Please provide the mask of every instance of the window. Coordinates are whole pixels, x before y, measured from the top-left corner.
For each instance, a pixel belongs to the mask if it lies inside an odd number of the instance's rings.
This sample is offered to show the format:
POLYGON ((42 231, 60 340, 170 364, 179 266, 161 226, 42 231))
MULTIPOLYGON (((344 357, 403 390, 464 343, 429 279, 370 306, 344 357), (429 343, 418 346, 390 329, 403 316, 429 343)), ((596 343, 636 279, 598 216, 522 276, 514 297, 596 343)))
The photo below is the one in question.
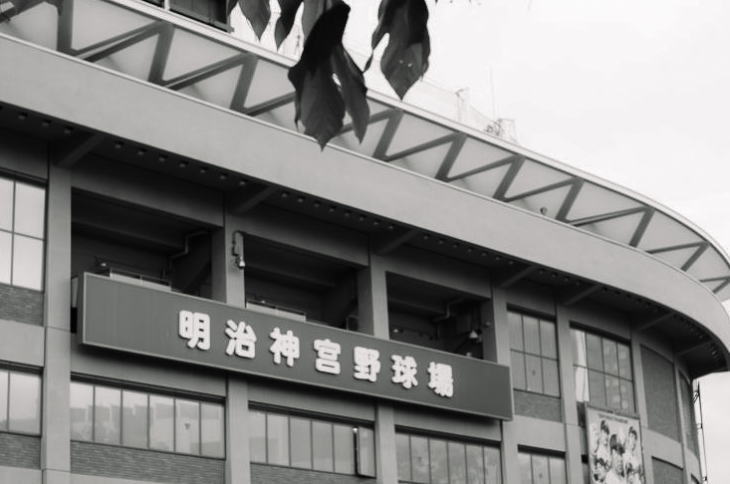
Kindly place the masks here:
POLYGON ((514 389, 522 390, 554 396, 560 396, 558 369, 558 360, 555 323, 510 311, 508 317, 510 331, 511 363, 514 389))
POLYGON ((402 433, 396 433, 396 449, 398 465, 398 482, 411 483, 456 484, 501 484, 500 452, 498 448, 481 444, 402 433))
POLYGON ((634 392, 630 349, 628 345, 578 329, 573 329, 572 333, 576 390, 576 399, 580 402, 589 402, 596 406, 634 412, 634 392))
POLYGON ((37 290, 41 290, 43 286, 44 234, 45 230, 45 190, 37 186, 0 177, 0 283, 37 290))
POLYGON ((37 435, 40 435, 40 410, 41 380, 40 376, 32 373, 10 370, 0 369, 0 431, 5 431, 37 435))
POLYGON ((77 382, 72 382, 70 394, 71 436, 73 440, 86 441, 220 458, 224 457, 224 413, 222 404, 205 401, 167 396, 109 386, 77 382))
POLYGON ((251 410, 249 431, 250 437, 252 462, 329 472, 370 476, 375 476, 374 447, 374 436, 372 428, 261 410, 251 410))
POLYGON ((518 457, 520 469, 521 484, 567 484, 565 461, 563 457, 545 455, 535 453, 519 452, 518 457))

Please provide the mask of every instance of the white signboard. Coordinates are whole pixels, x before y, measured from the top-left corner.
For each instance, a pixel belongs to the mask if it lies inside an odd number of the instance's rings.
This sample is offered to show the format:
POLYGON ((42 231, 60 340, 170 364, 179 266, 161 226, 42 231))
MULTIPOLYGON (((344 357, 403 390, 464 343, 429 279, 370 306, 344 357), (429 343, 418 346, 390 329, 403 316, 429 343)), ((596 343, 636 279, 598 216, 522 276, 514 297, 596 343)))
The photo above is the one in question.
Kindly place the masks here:
POLYGON ((641 441, 640 424, 638 419, 623 416, 591 408, 586 406, 586 426, 589 457, 590 484, 644 484, 644 470, 641 441))

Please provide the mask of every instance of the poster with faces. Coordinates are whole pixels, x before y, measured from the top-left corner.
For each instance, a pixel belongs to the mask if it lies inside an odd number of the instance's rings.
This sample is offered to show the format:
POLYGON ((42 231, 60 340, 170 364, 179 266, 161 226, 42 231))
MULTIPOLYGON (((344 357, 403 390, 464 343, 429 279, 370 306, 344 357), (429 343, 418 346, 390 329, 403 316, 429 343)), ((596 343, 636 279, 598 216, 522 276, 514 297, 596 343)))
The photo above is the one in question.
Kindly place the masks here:
POLYGON ((586 406, 586 426, 588 450, 590 484, 644 484, 644 466, 642 458, 640 424, 638 419, 615 414, 592 408, 586 406))

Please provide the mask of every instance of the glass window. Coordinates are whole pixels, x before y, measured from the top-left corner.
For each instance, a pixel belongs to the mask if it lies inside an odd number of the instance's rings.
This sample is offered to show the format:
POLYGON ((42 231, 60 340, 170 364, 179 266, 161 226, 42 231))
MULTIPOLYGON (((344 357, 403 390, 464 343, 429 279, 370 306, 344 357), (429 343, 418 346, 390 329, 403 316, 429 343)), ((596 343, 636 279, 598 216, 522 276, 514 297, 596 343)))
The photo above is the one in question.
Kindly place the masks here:
POLYGON ((70 386, 70 425, 71 439, 76 440, 90 441, 93 440, 93 386, 88 384, 72 382, 70 386))
POLYGON ((94 440, 101 443, 120 444, 121 429, 120 410, 121 405, 120 401, 121 397, 121 393, 119 389, 96 386, 94 400, 94 440))
POLYGON ((5 178, 0 178, 0 283, 15 285, 36 290, 42 290, 42 283, 44 254, 43 248, 45 203, 45 192, 43 188, 15 181, 5 178))
POLYGON ((413 470, 413 479, 415 482, 428 483, 430 478, 430 461, 429 454, 428 439, 424 437, 410 436, 411 446, 411 458, 413 470))
POLYGON ((481 447, 476 445, 466 445, 467 484, 484 484, 485 480, 485 473, 483 453, 481 447))
POLYGON ((11 284, 12 253, 12 235, 9 233, 0 231, 0 283, 11 284))
POLYGON ((333 445, 332 424, 314 420, 312 424, 313 448, 314 446, 313 457, 313 467, 315 470, 330 471, 334 471, 333 450, 333 445))
POLYGON ((43 252, 43 243, 41 240, 19 235, 14 235, 13 240, 13 255, 12 266, 13 270, 12 283, 14 285, 36 290, 40 290, 42 286, 43 252))
POLYGON ((347 425, 335 424, 333 428, 334 434, 335 473, 354 474, 354 465, 355 461, 354 452, 354 440, 352 427, 347 425))
POLYGON ((40 406, 41 384, 40 376, 32 374, 10 371, 9 376, 8 430, 12 431, 36 434, 40 434, 40 406))
POLYGON ((267 457, 268 463, 287 466, 289 465, 288 417, 285 415, 280 415, 269 413, 267 415, 267 457))
POLYGON ((225 455, 224 407, 220 404, 208 403, 203 402, 200 407, 201 409, 201 454, 206 456, 223 458, 225 455))
POLYGON ((533 453, 520 452, 518 455, 520 467, 521 480, 521 484, 566 484, 565 465, 564 458, 555 456, 533 453))
POLYGON ((559 397, 560 393, 557 353, 557 343, 555 326, 554 322, 542 320, 510 311, 508 317, 510 326, 511 358, 513 387, 518 390, 524 390, 559 397))
POLYGON ((13 211, 14 185, 13 181, 5 178, 0 178, 0 230, 12 231, 13 221, 13 211))
POLYGON ((249 411, 250 429, 249 427, 251 460, 254 462, 264 463, 267 461, 266 456, 266 414, 263 412, 251 410, 249 411))
MULTIPOLYGON (((8 399, 9 377, 8 372, 0 369, 0 430, 8 430, 8 399)), ((2 182, 1 178, 0 182, 2 182)), ((0 188, 2 188, 1 184, 0 188)))
POLYGON ((42 239, 44 234, 45 192, 43 188, 23 183, 16 182, 15 197, 14 232, 21 234, 42 239))
POLYGON ((249 410, 250 422, 249 428, 251 460, 253 462, 348 474, 374 475, 375 471, 374 434, 372 429, 314 419, 303 416, 292 416, 280 413, 257 410, 249 410))
POLYGON ((150 431, 149 429, 150 448, 155 449, 173 451, 174 421, 174 409, 173 398, 154 395, 150 395, 149 401, 150 411, 150 431))
POLYGON ((399 480, 416 483, 433 484, 439 483, 450 484, 501 484, 501 472, 500 453, 498 448, 466 443, 461 441, 439 439, 397 432, 396 437, 396 455, 399 467, 399 480))
POLYGON ((446 442, 442 440, 429 439, 429 446, 431 483, 436 484, 448 484, 448 467, 446 442))
POLYGON ((76 382, 72 382, 70 394, 71 436, 72 440, 92 441, 141 448, 146 448, 220 458, 224 457, 224 409, 222 405, 192 399, 163 396, 144 392, 76 382))
POLYGON ((147 447, 148 415, 148 395, 144 393, 126 390, 122 392, 122 404, 123 408, 122 419, 122 433, 123 439, 122 444, 126 446, 145 448, 147 447))
POLYGON ((176 410, 175 419, 175 451, 183 453, 196 454, 200 454, 200 409, 199 402, 190 400, 175 399, 176 410))
POLYGON ((358 468, 357 470, 359 474, 366 476, 375 476, 375 450, 374 431, 370 428, 362 427, 358 427, 358 443, 357 447, 358 451, 358 468))
POLYGON ((594 405, 631 412, 635 411, 630 347, 626 344, 601 336, 593 334, 574 328, 572 332, 575 359, 574 363, 576 383, 576 399, 580 402, 589 402, 594 405))
POLYGON ((449 484, 466 484, 466 459, 465 444, 454 442, 448 442, 448 457, 449 479, 449 484))
POLYGON ((486 484, 502 484, 501 467, 501 459, 500 450, 495 447, 488 447, 484 446, 484 458, 486 474, 486 484))
MULTIPOLYGON (((312 449, 311 420, 303 418, 291 417, 290 422, 291 456, 291 466, 309 469, 312 469, 312 449)), ((314 441, 315 449, 318 442, 314 441)))
POLYGON ((404 434, 396 434, 396 450, 398 470, 398 481, 411 481, 411 463, 410 458, 401 458, 404 456, 410 456, 410 440, 408 435, 404 434))

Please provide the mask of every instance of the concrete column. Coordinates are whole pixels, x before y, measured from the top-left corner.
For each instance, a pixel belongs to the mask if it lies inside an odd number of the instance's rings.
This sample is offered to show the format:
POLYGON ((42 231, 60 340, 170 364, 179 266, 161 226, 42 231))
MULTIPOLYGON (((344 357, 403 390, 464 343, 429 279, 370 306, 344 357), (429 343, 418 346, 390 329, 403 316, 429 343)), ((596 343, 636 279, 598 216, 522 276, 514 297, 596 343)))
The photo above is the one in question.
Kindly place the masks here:
POLYGON ((238 217, 224 214, 224 227, 213 233, 211 239, 211 269, 212 297, 216 300, 241 307, 245 307, 245 289, 244 270, 239 269, 235 263, 231 251, 233 236, 234 232, 242 229, 243 225, 238 217))
POLYGON ((574 371, 573 366, 574 358, 572 344, 572 337, 568 312, 564 306, 557 304, 556 309, 556 325, 558 342, 559 370, 561 385, 561 393, 566 439, 566 467, 569 484, 583 484, 583 478, 581 452, 581 440, 585 438, 585 430, 579 426, 577 408, 574 371))
POLYGON ((226 427, 226 484, 249 484, 251 480, 250 451, 249 433, 245 430, 249 428, 249 412, 248 385, 246 381, 235 376, 229 376, 227 382, 226 427))
POLYGON ((645 480, 646 484, 655 484, 651 455, 645 443, 645 439, 648 429, 648 416, 645 389, 643 368, 641 356, 641 340, 642 334, 631 327, 631 344, 632 364, 636 409, 640 419, 642 438, 642 446, 645 474, 645 480))
POLYGON ((682 465, 684 480, 684 484, 691 484, 691 474, 687 464, 687 455, 689 442, 687 442, 685 429, 687 425, 691 425, 691 422, 686 422, 685 419, 682 402, 683 398, 682 377, 679 372, 676 359, 675 357, 673 364, 676 399, 677 397, 676 406, 678 410, 680 427, 680 441, 682 445, 682 465))
MULTIPOLYGON (((492 287, 492 312, 494 319, 493 323, 494 353, 496 357, 496 362, 505 365, 510 365, 511 358, 510 353, 510 340, 507 310, 506 290, 496 287, 492 287)), ((503 483, 520 483, 520 473, 518 455, 518 439, 516 427, 514 421, 502 421, 502 445, 501 450, 503 483)))
MULTIPOLYGON (((384 339, 389 339, 389 329, 386 274, 382 259, 378 256, 371 254, 369 266, 359 271, 357 275, 358 289, 358 331, 384 339)), ((395 411, 392 405, 385 403, 376 403, 375 416, 375 446, 377 473, 377 481, 381 484, 397 484, 397 461, 395 441, 395 411)), ((383 369, 388 369, 390 362, 382 361, 383 369)))
MULTIPOLYGON (((244 379, 235 375, 229 375, 227 379, 226 418, 226 484, 249 484, 251 479, 249 435, 247 431, 249 419, 248 385, 244 379)), ((245 288, 243 271, 236 266, 231 253, 233 234, 236 230, 241 230, 242 226, 238 218, 224 214, 224 227, 214 232, 211 238, 211 278, 213 299, 235 306, 245 307, 245 288)))
POLYGON ((47 190, 45 272, 45 303, 44 320, 45 342, 45 363, 43 371, 41 466, 44 484, 68 484, 70 480, 70 415, 68 410, 70 379, 70 312, 71 290, 70 286, 71 268, 71 172, 49 164, 49 177, 47 190))

